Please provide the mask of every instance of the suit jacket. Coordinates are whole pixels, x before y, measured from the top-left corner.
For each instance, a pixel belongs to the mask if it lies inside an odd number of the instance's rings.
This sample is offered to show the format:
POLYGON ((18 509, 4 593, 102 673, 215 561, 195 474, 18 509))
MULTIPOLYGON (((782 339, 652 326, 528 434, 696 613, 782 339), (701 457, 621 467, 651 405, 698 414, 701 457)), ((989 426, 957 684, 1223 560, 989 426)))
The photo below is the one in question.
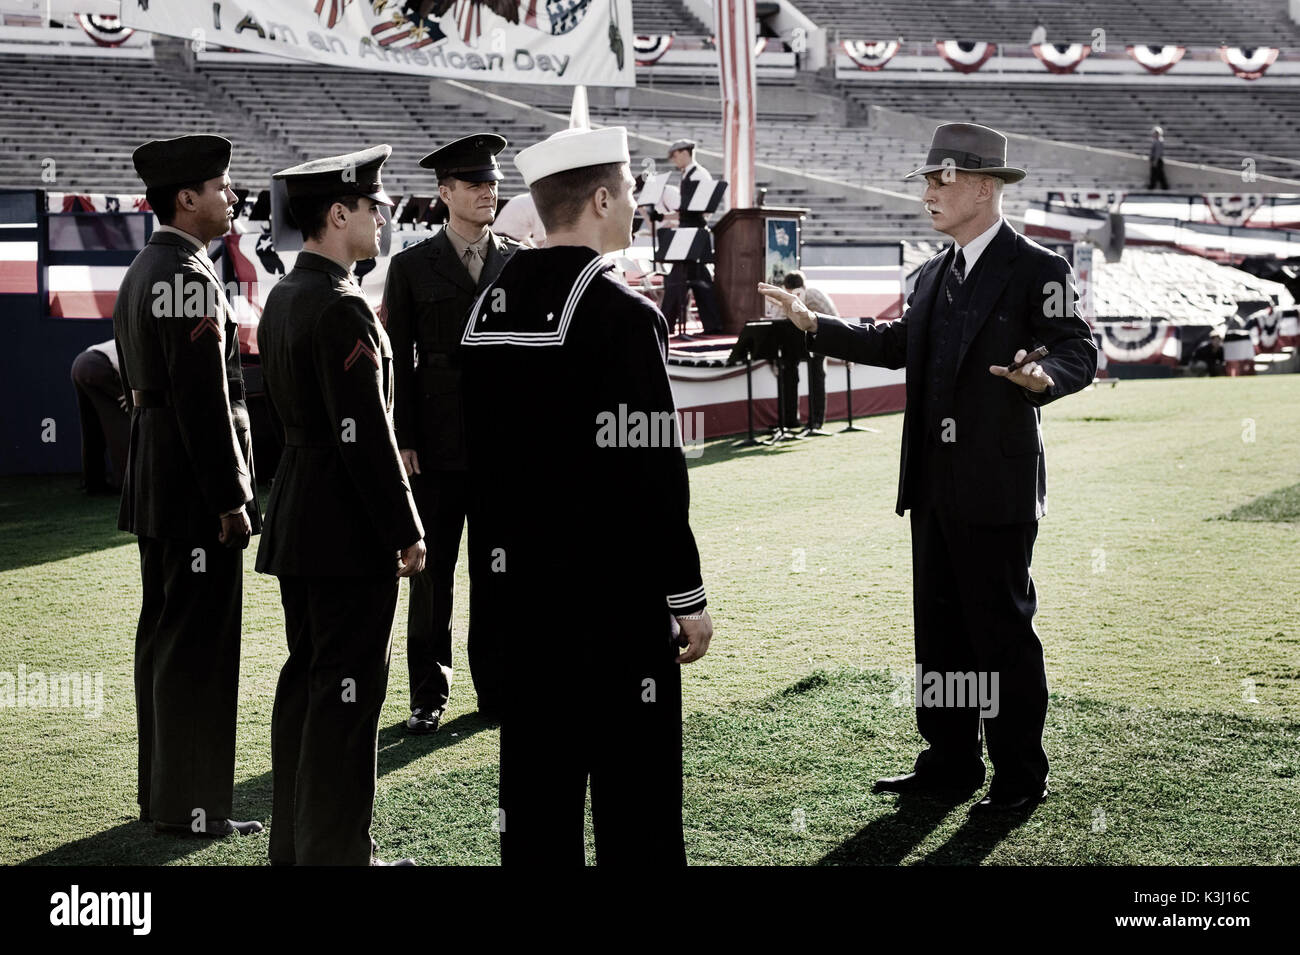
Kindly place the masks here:
POLYGON ((211 261, 184 237, 168 232, 156 232, 131 264, 118 292, 113 321, 119 367, 131 417, 130 443, 118 527, 141 536, 190 540, 215 539, 220 529, 219 515, 244 505, 255 534, 262 526, 256 498, 249 419, 244 395, 237 322, 211 261), (131 390, 155 392, 162 406, 135 407, 131 390))
POLYGON ((270 291, 257 333, 267 394, 284 426, 285 446, 274 480, 255 569, 282 576, 345 576, 396 575, 396 553, 423 538, 423 532, 392 431, 393 380, 390 341, 358 286, 338 263, 306 250, 298 255, 294 269, 270 291))
POLYGON ((477 295, 491 284, 520 243, 490 233, 487 257, 476 284, 453 248, 445 229, 433 237, 398 253, 390 262, 381 315, 393 347, 396 388, 395 424, 399 449, 416 449, 422 470, 463 470, 467 465, 460 384, 459 343, 468 313, 477 295))
MULTIPOLYGON (((1021 235, 1005 222, 981 256, 960 345, 952 403, 957 412, 954 443, 944 453, 951 453, 956 485, 950 511, 959 518, 979 525, 1034 521, 1045 515, 1047 502, 1040 407, 1089 384, 1096 373, 1097 351, 1088 324, 1080 317, 1072 271, 1065 259, 1021 235), (1036 394, 988 371, 990 365, 1008 365, 1019 348, 1030 349, 1046 344, 1050 353, 1039 363, 1055 383, 1044 392, 1036 394)), ((923 264, 901 319, 868 327, 848 324, 833 318, 819 316, 817 334, 808 336, 810 349, 854 362, 906 370, 906 397, 897 514, 919 502, 917 449, 926 439, 922 396, 930 314, 952 254, 951 246, 923 264)))

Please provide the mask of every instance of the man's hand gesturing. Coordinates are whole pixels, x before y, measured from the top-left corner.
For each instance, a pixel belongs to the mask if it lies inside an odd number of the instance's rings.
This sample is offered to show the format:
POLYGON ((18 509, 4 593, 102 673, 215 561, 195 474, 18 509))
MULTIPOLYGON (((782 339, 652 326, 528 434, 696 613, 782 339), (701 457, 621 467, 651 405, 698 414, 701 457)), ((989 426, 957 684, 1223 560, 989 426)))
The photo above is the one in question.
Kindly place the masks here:
POLYGON ((801 299, 788 290, 765 282, 760 282, 757 287, 759 292, 772 302, 782 307, 787 317, 802 331, 815 333, 817 330, 817 322, 815 314, 810 311, 801 299))
MULTIPOLYGON (((1014 371, 1011 366, 1002 366, 994 365, 989 368, 990 373, 1007 379, 1033 392, 1042 392, 1054 384, 1053 380, 1036 361, 1030 361, 1014 371)), ((1024 359, 1027 354, 1026 349, 1019 349, 1015 354, 1012 365, 1024 359)))

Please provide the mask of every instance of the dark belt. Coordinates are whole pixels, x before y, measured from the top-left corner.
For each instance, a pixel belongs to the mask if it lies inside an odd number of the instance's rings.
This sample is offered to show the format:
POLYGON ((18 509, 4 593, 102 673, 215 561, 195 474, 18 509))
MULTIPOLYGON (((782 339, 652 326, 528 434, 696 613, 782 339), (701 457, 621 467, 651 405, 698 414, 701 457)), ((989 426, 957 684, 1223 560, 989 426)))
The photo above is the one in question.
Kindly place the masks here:
MULTIPOLYGON (((160 408, 172 406, 167 391, 160 389, 132 389, 132 400, 135 407, 142 408, 160 408)), ((244 383, 241 379, 227 379, 231 402, 236 401, 246 400, 246 393, 244 383)))
POLYGON ((316 448, 331 448, 334 444, 331 438, 314 433, 310 429, 292 426, 285 426, 285 447, 316 448))

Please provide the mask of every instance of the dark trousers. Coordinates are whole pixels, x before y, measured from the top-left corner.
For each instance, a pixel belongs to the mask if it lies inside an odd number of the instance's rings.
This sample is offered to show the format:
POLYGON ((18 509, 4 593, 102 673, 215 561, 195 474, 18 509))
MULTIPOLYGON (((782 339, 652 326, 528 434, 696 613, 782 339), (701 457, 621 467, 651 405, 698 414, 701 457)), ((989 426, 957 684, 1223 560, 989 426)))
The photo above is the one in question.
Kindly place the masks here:
MULTIPOLYGON (((412 708, 437 709, 447 704, 453 673, 451 620, 453 605, 455 569, 469 502, 467 471, 425 471, 413 478, 413 494, 424 525, 429 553, 425 569, 411 580, 407 633, 407 650, 412 708)), ((504 666, 500 646, 502 635, 483 622, 475 611, 480 600, 473 587, 479 561, 470 560, 470 621, 467 639, 470 671, 482 713, 499 712, 503 701, 504 666)), ((469 547, 474 549, 476 538, 471 525, 469 547)))
POLYGON ((396 576, 280 578, 289 654, 278 679, 272 717, 273 814, 269 850, 272 864, 368 865, 373 851, 370 829, 375 795, 378 723, 387 688, 392 626, 398 594, 396 576))
POLYGON ((242 550, 225 548, 216 542, 166 540, 139 537, 143 597, 136 637, 134 672, 138 733, 138 801, 147 819, 199 829, 229 816, 232 809, 242 597, 242 550))
POLYGON ((88 349, 76 357, 71 367, 71 376, 76 394, 80 419, 83 480, 87 491, 118 490, 122 487, 129 444, 130 416, 117 401, 123 392, 120 378, 107 357, 100 352, 88 349), (106 471, 104 458, 107 451, 109 467, 106 471))
MULTIPOLYGON (((823 355, 810 354, 807 363, 809 378, 809 412, 807 426, 812 429, 821 429, 825 422, 826 403, 825 380, 825 360, 823 355)), ((781 426, 787 429, 795 429, 798 424, 798 405, 799 361, 783 359, 781 363, 782 391, 781 426)))
POLYGON ((704 333, 721 334, 723 328, 712 279, 705 264, 696 262, 675 262, 665 280, 662 310, 671 332, 684 328, 688 317, 687 294, 688 288, 694 295, 704 333))
MULTIPOLYGON (((927 504, 911 509, 916 660, 923 674, 940 673, 946 685, 950 673, 998 674, 997 687, 985 676, 997 709, 996 716, 982 720, 994 774, 992 787, 1002 793, 1027 794, 1041 788, 1048 776, 1048 761, 1041 742, 1049 697, 1042 648, 1032 623, 1037 598, 1029 570, 1038 522, 983 526, 948 517, 927 504)), ((978 784, 983 778, 980 706, 953 706, 949 695, 942 706, 921 705, 916 708, 918 730, 930 746, 916 759, 916 772, 943 777, 953 782, 978 784)), ((918 679, 918 692, 924 692, 924 683, 918 679)))
MULTIPOLYGON (((682 758, 680 665, 675 662, 665 620, 663 652, 645 666, 593 665, 574 675, 573 685, 583 697, 566 705, 566 729, 558 734, 553 722, 545 718, 546 699, 533 684, 544 682, 546 661, 538 657, 533 680, 527 679, 532 666, 517 659, 522 671, 512 670, 512 687, 518 688, 501 727, 500 804, 502 864, 524 867, 584 866, 584 818, 587 784, 590 779, 596 864, 625 867, 681 867, 686 863, 682 825, 682 758)), ((595 645, 581 652, 608 656, 615 650, 595 645)))
POLYGON ((1150 173, 1147 189, 1155 189, 1158 183, 1160 189, 1168 190, 1169 186, 1166 177, 1163 160, 1161 159, 1150 164, 1150 173))

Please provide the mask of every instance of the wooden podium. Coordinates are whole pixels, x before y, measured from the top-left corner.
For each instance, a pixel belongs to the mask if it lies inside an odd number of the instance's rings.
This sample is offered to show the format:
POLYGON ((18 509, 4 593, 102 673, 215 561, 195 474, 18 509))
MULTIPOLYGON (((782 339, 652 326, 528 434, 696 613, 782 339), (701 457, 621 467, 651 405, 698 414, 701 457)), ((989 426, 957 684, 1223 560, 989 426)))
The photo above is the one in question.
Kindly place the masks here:
POLYGON ((788 207, 737 208, 728 211, 713 228, 715 256, 715 289, 718 295, 724 333, 737 336, 745 324, 765 317, 764 299, 756 289, 757 284, 766 279, 766 244, 767 222, 768 218, 801 219, 807 215, 808 209, 788 207))

